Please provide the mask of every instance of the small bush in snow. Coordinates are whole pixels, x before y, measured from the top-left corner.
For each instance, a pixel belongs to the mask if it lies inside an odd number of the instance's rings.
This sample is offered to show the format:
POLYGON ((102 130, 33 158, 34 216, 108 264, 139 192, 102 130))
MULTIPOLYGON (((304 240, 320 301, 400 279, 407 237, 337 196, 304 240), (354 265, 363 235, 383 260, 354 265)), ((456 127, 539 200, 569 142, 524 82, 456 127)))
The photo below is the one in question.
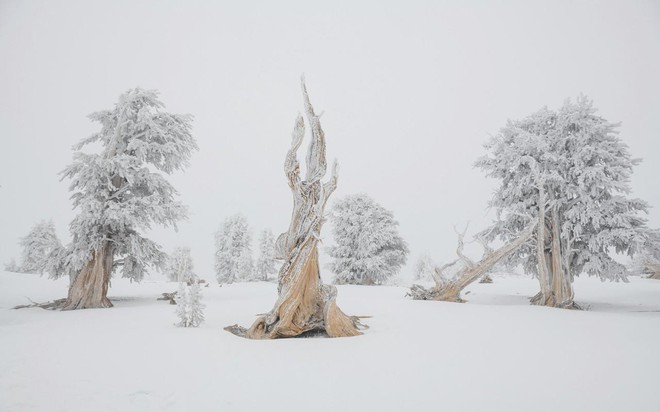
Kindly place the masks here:
POLYGON ((180 321, 176 325, 180 327, 198 327, 204 320, 203 310, 205 306, 201 301, 201 288, 197 279, 193 278, 191 286, 184 282, 180 282, 176 298, 177 308, 176 313, 180 321))

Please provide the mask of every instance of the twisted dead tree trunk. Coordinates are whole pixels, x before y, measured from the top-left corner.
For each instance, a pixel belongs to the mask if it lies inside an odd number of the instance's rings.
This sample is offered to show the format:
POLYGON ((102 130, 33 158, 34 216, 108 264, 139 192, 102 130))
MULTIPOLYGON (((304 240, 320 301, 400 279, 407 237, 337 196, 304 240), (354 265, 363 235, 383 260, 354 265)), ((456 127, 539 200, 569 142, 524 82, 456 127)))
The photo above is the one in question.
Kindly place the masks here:
POLYGON ((329 285, 323 285, 320 277, 318 257, 318 244, 323 220, 323 212, 328 199, 336 188, 337 182, 337 163, 333 165, 332 175, 327 183, 321 181, 326 173, 325 137, 319 119, 311 105, 303 77, 302 88, 305 112, 312 133, 312 137, 306 158, 306 179, 301 180, 297 152, 302 143, 304 135, 304 119, 299 115, 294 128, 291 147, 287 154, 284 168, 293 197, 294 203, 291 221, 288 231, 279 236, 276 243, 276 255, 285 260, 278 276, 278 299, 270 312, 258 318, 249 329, 235 325, 224 328, 236 335, 252 339, 269 339, 298 336, 310 332, 326 333, 330 337, 356 336, 362 333, 358 330, 363 327, 358 317, 345 315, 336 304, 336 287, 329 285))
POLYGON ((107 240, 94 252, 93 257, 77 276, 69 288, 67 299, 62 306, 62 310, 69 310, 93 308, 108 308, 114 306, 107 297, 107 293, 114 260, 113 245, 107 240))
POLYGON ((463 240, 465 232, 459 234, 458 246, 456 252, 459 257, 457 260, 440 268, 436 268, 434 278, 436 285, 430 289, 425 288, 419 285, 413 285, 408 295, 417 300, 433 300, 455 302, 465 302, 460 296, 463 289, 486 274, 491 268, 501 260, 517 249, 530 239, 536 227, 536 223, 532 222, 526 227, 514 241, 498 249, 486 254, 479 262, 475 263, 462 253, 463 247, 463 240), (458 260, 462 261, 465 266, 456 276, 453 280, 447 280, 443 273, 446 268, 455 264, 458 260))
POLYGON ((560 228, 559 214, 555 206, 551 208, 549 221, 550 230, 546 232, 545 190, 540 185, 539 190, 539 228, 537 236, 537 264, 540 287, 541 291, 531 298, 530 302, 535 305, 574 309, 582 309, 574 301, 574 293, 572 285, 572 277, 570 273, 569 256, 571 248, 571 241, 567 239, 562 243, 560 228), (550 246, 546 247, 549 238, 550 246))

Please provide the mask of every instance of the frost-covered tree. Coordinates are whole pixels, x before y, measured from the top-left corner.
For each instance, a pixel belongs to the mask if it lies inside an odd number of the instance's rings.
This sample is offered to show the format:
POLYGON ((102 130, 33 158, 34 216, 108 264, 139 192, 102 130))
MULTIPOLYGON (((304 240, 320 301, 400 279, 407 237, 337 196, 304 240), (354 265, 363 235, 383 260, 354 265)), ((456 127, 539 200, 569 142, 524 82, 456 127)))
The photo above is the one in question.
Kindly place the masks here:
POLYGON ((263 230, 260 236, 259 243, 259 256, 256 265, 256 277, 260 280, 268 281, 268 276, 277 273, 275 266, 275 253, 274 249, 275 245, 275 240, 271 230, 263 230))
POLYGON ((164 270, 165 275, 167 276, 168 280, 178 282, 186 282, 190 283, 194 276, 193 267, 193 263, 190 248, 184 247, 177 247, 168 257, 164 270))
POLYGON ((333 223, 333 235, 336 245, 327 249, 332 259, 329 266, 335 274, 334 283, 339 284, 382 285, 394 277, 405 263, 408 252, 407 245, 398 233, 398 222, 394 220, 392 212, 388 211, 365 194, 350 195, 334 204, 330 217, 333 223))
POLYGON ((222 226, 215 234, 216 251, 215 256, 215 267, 218 284, 231 283, 240 280, 249 280, 252 276, 252 261, 251 236, 248 224, 246 218, 240 214, 226 218, 222 226))
POLYGON ((52 276, 73 275, 75 279, 70 286, 64 309, 112 307, 106 295, 110 278, 114 271, 120 271, 122 276, 137 281, 141 280, 149 266, 162 268, 166 255, 157 243, 143 236, 140 232, 150 229, 154 224, 177 227, 175 223, 186 216, 186 207, 176 199, 177 192, 161 173, 169 174, 188 165, 191 153, 198 148, 191 132, 192 116, 166 113, 156 91, 137 88, 122 94, 113 109, 94 113, 89 118, 101 124, 101 130, 74 146, 74 162, 62 172, 63 178, 70 178, 73 203, 79 213, 70 224, 73 241, 52 259, 48 266, 52 276), (85 153, 79 150, 91 143, 96 143, 101 149, 99 153, 85 153))
POLYGON ((660 229, 649 230, 647 242, 642 247, 641 251, 633 259, 631 265, 631 273, 635 275, 646 275, 652 279, 660 279, 660 229))
POLYGON ((237 271, 237 279, 240 281, 247 281, 247 282, 259 280, 256 274, 254 262, 252 255, 252 251, 248 243, 248 247, 244 248, 238 258, 237 271))
POLYGON ((637 251, 646 238, 645 219, 639 215, 647 210, 647 204, 641 200, 629 198, 630 188, 629 181, 634 167, 640 161, 631 157, 627 147, 618 136, 617 125, 609 122, 597 115, 591 101, 581 96, 574 102, 568 100, 557 112, 544 108, 521 120, 511 121, 485 145, 489 153, 475 164, 500 183, 489 204, 498 212, 498 219, 487 231, 489 240, 498 237, 506 242, 512 240, 532 221, 538 221, 535 235, 507 259, 509 264, 522 264, 525 271, 538 276, 541 290, 532 300, 534 304, 574 308, 572 278, 582 273, 612 280, 625 280, 626 268, 611 257, 612 252, 631 255, 637 251))
POLYGON ((5 271, 12 272, 18 272, 20 271, 20 267, 17 265, 16 260, 13 256, 8 263, 5 263, 4 268, 5 271))
POLYGON ((185 282, 181 282, 175 299, 177 306, 176 313, 180 321, 176 325, 180 327, 198 327, 204 320, 203 310, 205 306, 202 302, 201 288, 199 283, 196 278, 192 277, 190 285, 185 282))
POLYGON ((413 279, 416 281, 420 281, 424 282, 429 281, 433 279, 433 275, 435 264, 432 258, 427 254, 421 254, 418 258, 415 264, 413 275, 413 279))
POLYGON ((46 268, 48 258, 51 253, 61 248, 62 244, 57 237, 54 224, 53 222, 44 220, 34 225, 27 235, 19 240, 20 245, 23 249, 21 266, 18 271, 28 273, 42 273, 46 268))

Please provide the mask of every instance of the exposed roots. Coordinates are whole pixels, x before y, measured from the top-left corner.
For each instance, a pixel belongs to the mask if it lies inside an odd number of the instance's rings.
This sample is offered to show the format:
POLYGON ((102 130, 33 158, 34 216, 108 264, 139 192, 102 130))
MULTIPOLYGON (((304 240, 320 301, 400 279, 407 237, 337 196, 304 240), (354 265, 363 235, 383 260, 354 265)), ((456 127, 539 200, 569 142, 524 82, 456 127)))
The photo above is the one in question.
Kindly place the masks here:
POLYGON ((466 301, 460 298, 460 292, 455 289, 442 288, 438 287, 426 288, 420 285, 415 284, 411 286, 410 291, 406 295, 406 297, 411 297, 415 300, 429 300, 453 302, 459 303, 463 303, 466 301))
POLYGON ((52 310, 62 309, 65 305, 67 301, 67 298, 58 299, 53 301, 42 303, 35 302, 28 298, 32 303, 27 305, 17 305, 12 309, 18 309, 38 307, 43 309, 52 310))

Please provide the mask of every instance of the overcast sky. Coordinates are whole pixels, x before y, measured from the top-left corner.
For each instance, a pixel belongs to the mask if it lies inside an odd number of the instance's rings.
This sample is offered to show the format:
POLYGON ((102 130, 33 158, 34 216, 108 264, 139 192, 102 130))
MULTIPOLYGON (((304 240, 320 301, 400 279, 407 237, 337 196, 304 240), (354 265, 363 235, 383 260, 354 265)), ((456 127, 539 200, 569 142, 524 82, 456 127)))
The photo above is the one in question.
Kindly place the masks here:
MULTIPOLYGON (((485 207, 495 185, 471 165, 484 151, 481 145, 510 119, 518 119, 544 106, 557 109, 565 99, 583 93, 592 98, 602 117, 622 123, 620 134, 635 156, 645 159, 633 176, 633 193, 654 205, 649 216, 651 226, 660 227, 660 4, 656 1, 372 1, 278 2, 112 1, 0 1, 0 264, 21 255, 17 242, 39 219, 54 219, 60 237, 68 241, 68 224, 73 216, 67 182, 60 182, 57 173, 72 161, 72 145, 100 128, 85 117, 91 112, 111 108, 121 93, 136 86, 158 89, 168 111, 194 114, 194 134, 200 146, 189 169, 170 178, 190 208, 190 219, 178 230, 155 230, 151 235, 169 251, 177 245, 191 246, 199 275, 213 279, 213 233, 225 217, 241 211, 248 219, 255 237, 266 226, 276 234, 286 230, 291 212, 291 196, 281 169, 295 118, 302 107, 298 77, 305 72, 313 105, 322 115, 329 157, 340 162, 340 182, 333 199, 363 191, 394 213, 411 250, 407 274, 418 254, 426 252, 438 260, 451 259, 455 245, 454 223, 480 229, 492 218, 485 207)), ((330 243, 329 224, 321 235, 330 243)))

